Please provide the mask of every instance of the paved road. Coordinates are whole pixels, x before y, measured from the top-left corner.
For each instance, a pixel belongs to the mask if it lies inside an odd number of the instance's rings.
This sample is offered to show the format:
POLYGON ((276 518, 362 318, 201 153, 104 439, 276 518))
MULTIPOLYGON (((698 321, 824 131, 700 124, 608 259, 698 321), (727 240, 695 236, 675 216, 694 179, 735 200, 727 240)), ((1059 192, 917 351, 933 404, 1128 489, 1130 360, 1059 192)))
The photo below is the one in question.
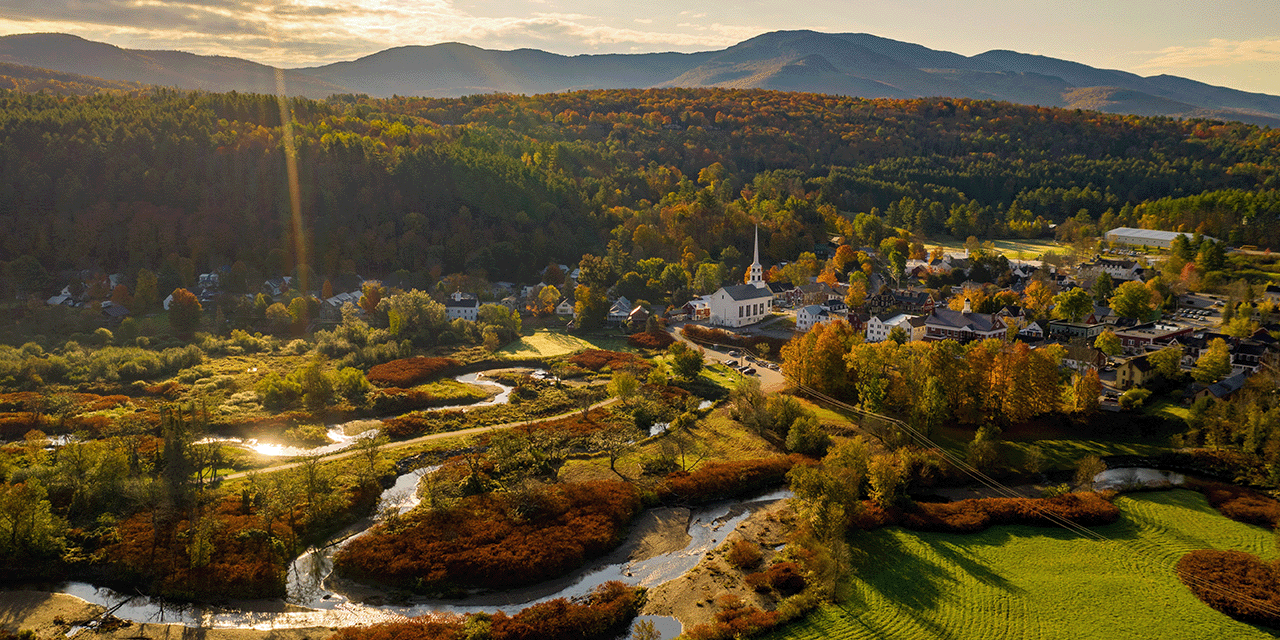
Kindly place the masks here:
MULTIPOLYGON (((757 377, 760 381, 762 390, 769 392, 779 391, 789 386, 784 376, 780 372, 754 365, 757 371, 757 377)), ((705 352, 705 360, 710 363, 722 364, 732 360, 737 360, 741 363, 741 358, 730 357, 726 351, 717 351, 706 347, 705 352)), ((674 323, 668 328, 671 335, 677 339, 695 346, 701 346, 685 338, 679 330, 685 323, 674 323)))
MULTIPOLYGON (((580 412, 580 409, 537 420, 511 422, 495 425, 470 428, 456 431, 431 434, 403 441, 389 442, 378 447, 383 452, 436 440, 474 435, 485 432, 511 428, 517 426, 535 424, 557 420, 580 412)), ((220 480, 232 480, 245 477, 253 473, 282 471, 300 466, 301 462, 291 462, 248 471, 238 472, 222 476, 220 480)), ((326 460, 337 460, 355 455, 359 451, 349 448, 320 457, 326 460)), ((617 401, 615 396, 591 405, 592 410, 609 405, 617 401)))

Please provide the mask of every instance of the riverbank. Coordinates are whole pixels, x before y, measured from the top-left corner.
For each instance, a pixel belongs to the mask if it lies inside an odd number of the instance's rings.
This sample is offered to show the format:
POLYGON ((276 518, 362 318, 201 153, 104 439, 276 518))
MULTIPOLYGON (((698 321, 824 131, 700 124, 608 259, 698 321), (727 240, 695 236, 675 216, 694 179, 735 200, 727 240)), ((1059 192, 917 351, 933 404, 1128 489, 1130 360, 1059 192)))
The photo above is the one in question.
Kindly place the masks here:
MULTIPOLYGON (((38 591, 13 591, 0 593, 0 626, 12 630, 31 630, 41 639, 65 638, 72 628, 96 619, 105 611, 104 607, 90 603, 71 595, 38 591)), ((152 623, 137 623, 110 618, 98 631, 83 630, 76 636, 98 638, 176 640, 180 639, 223 640, 319 640, 330 635, 333 629, 325 627, 290 629, 224 629, 190 628, 179 625, 152 623)))

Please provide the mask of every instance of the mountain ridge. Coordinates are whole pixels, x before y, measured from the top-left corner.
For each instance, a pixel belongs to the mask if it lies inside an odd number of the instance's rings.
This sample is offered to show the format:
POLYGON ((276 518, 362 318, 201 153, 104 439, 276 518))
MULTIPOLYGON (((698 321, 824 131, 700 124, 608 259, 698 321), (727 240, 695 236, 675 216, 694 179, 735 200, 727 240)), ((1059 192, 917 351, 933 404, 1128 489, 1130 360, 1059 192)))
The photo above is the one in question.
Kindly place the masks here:
POLYGON ((534 94, 589 89, 684 87, 758 88, 881 98, 954 97, 1182 118, 1207 117, 1280 127, 1280 97, 1217 86, 1167 74, 1145 77, 1121 70, 1101 69, 1073 61, 1000 49, 968 56, 864 33, 831 33, 799 30, 764 33, 723 49, 691 53, 596 54, 564 55, 531 48, 501 51, 456 42, 394 47, 351 60, 285 70, 234 57, 201 55, 177 51, 125 49, 67 34, 23 34, 0 37, 0 61, 115 81, 206 90, 276 93, 276 72, 281 71, 289 94, 321 99, 336 93, 362 93, 377 97, 402 96, 452 97, 491 92, 534 94))

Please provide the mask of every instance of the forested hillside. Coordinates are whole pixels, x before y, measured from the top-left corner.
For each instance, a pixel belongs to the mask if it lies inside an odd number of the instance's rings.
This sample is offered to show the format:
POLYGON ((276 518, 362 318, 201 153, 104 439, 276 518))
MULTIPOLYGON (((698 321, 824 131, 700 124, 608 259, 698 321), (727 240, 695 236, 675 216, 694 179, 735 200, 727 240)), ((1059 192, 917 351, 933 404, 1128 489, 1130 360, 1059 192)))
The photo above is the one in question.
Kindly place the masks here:
MULTIPOLYGON (((596 90, 529 97, 494 95, 450 99, 337 97, 328 101, 289 100, 298 155, 306 261, 315 274, 416 277, 469 270, 495 280, 525 281, 549 261, 574 262, 585 252, 683 262, 689 273, 730 246, 745 247, 753 223, 761 224, 764 257, 789 260, 835 230, 853 233, 860 242, 877 243, 885 223, 929 235, 1038 237, 1070 218, 1071 233, 1092 233, 1123 224, 1195 231, 1265 247, 1280 233, 1280 131, 1241 124, 1124 116, 953 99, 872 100, 754 90, 596 90)), ((242 262, 261 275, 296 271, 279 103, 270 96, 159 91, 148 95, 65 96, 0 91, 0 260, 6 261, 5 295, 43 293, 56 284, 49 274, 70 268, 132 273, 141 268, 160 270, 162 292, 190 274, 242 262)))

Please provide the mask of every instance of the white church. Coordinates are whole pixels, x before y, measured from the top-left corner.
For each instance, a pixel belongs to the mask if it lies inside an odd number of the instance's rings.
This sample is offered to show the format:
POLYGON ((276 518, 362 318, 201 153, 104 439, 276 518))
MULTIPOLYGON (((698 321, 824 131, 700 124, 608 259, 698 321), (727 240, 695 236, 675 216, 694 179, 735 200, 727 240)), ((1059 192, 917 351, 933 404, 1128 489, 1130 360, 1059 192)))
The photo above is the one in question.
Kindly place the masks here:
POLYGON ((749 268, 746 283, 722 287, 706 298, 710 308, 710 324, 728 327, 741 327, 761 321, 771 314, 772 293, 763 279, 763 270, 759 259, 758 226, 755 237, 754 261, 749 268))

